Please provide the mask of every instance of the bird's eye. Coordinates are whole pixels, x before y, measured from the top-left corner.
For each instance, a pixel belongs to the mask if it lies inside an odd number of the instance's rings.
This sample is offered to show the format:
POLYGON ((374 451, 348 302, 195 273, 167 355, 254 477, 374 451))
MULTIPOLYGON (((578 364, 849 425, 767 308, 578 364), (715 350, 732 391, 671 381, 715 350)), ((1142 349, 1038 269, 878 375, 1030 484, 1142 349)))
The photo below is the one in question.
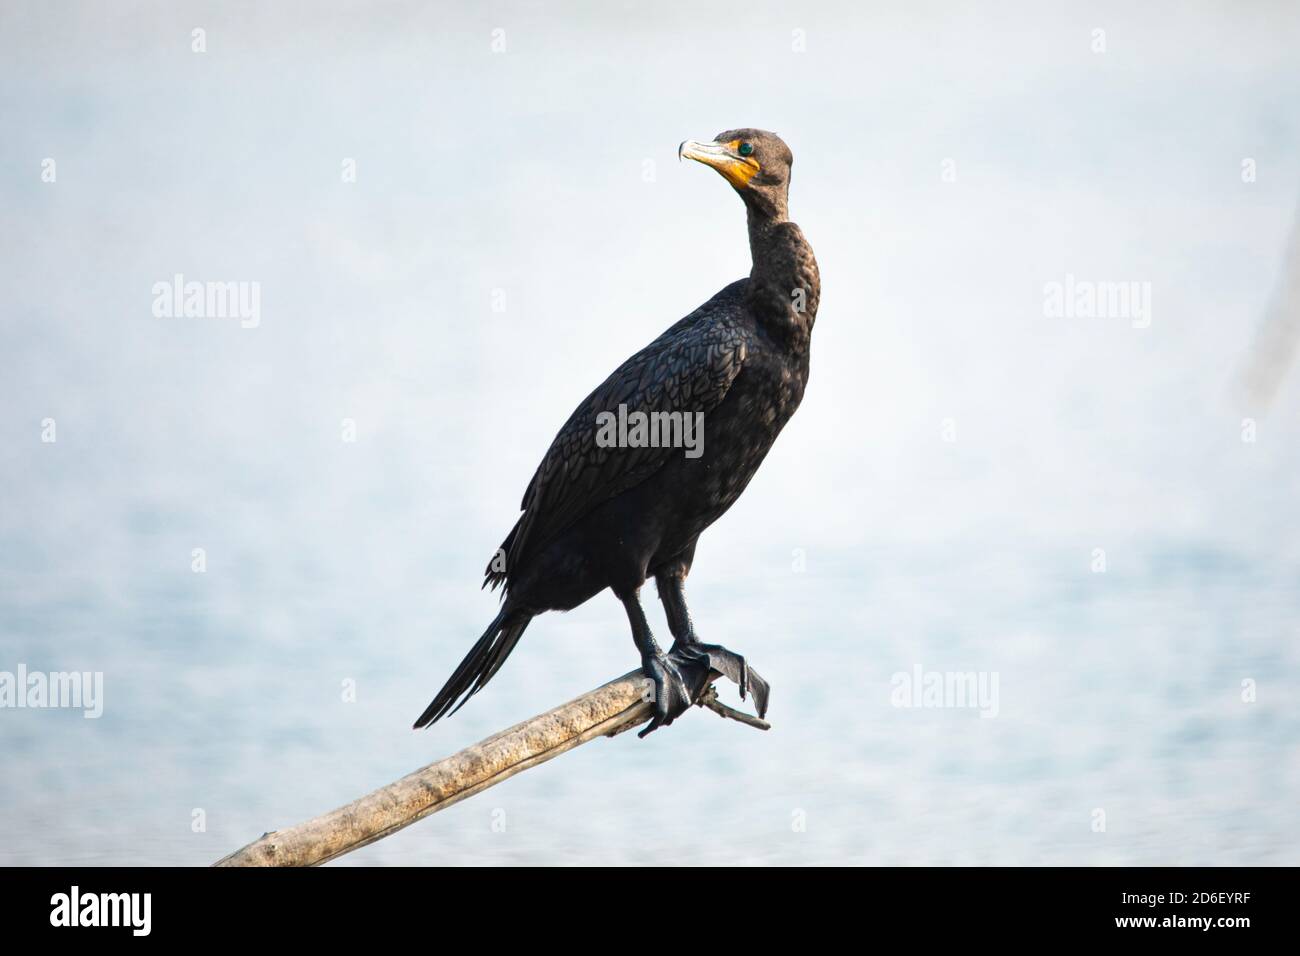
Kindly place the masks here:
POLYGON ((745 142, 740 144, 737 152, 743 157, 749 157, 754 151, 753 143, 745 142))

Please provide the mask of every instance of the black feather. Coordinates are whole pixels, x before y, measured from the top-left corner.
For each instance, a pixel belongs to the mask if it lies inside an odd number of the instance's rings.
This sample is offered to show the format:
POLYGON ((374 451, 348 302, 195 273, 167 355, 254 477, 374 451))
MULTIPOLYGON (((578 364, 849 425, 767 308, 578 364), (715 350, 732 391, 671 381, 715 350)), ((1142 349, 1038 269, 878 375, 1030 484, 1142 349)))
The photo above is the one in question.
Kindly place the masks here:
POLYGON ((453 713, 489 682, 515 647, 531 619, 531 614, 504 607, 412 727, 420 729, 439 720, 449 712, 453 713))

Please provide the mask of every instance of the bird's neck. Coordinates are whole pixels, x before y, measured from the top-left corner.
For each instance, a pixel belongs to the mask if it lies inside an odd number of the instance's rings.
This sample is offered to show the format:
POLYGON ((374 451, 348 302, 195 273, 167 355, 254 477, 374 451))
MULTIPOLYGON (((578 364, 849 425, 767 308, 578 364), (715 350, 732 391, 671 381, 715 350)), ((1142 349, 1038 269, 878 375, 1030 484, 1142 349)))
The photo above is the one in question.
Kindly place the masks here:
POLYGON ((747 294, 748 304, 767 330, 793 351, 806 351, 819 302, 820 284, 817 264, 812 250, 798 226, 788 220, 783 203, 780 209, 747 204, 749 234, 753 264, 747 294))

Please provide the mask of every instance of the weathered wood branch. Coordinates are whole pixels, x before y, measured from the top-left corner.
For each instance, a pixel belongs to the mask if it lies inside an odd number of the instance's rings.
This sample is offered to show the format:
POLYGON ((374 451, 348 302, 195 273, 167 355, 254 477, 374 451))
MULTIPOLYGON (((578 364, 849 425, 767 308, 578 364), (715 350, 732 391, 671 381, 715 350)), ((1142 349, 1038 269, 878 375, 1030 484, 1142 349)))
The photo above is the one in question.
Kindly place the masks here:
MULTIPOLYGON (((639 669, 607 683, 575 699, 499 733, 330 812, 287 829, 271 832, 216 862, 215 866, 304 866, 321 864, 381 839, 417 821, 600 736, 614 736, 650 720, 654 705, 644 699, 645 676, 639 669)), ((719 714, 767 730, 768 723, 721 704, 710 685, 700 703, 719 714)))

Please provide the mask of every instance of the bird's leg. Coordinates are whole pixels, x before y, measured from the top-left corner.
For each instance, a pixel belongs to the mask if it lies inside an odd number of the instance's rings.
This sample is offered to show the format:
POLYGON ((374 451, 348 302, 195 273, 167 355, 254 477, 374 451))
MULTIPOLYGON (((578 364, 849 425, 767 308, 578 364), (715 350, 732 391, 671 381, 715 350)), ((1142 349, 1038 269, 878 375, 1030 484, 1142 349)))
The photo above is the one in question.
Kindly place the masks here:
POLYGON ((659 595, 664 607, 670 630, 674 638, 673 651, 678 651, 683 645, 700 643, 694 632, 694 627, 684 598, 684 575, 678 572, 656 575, 656 584, 659 595))
POLYGON ((641 655, 643 670, 653 684, 655 709, 653 719, 638 735, 643 737, 661 726, 669 725, 698 699, 710 681, 707 667, 687 666, 661 651, 651 632, 640 603, 637 590, 620 597, 628 615, 634 642, 641 655))
POLYGON ((765 717, 770 691, 768 683, 748 665, 744 657, 720 645, 704 644, 697 637, 686 605, 684 593, 684 573, 677 571, 656 575, 656 583, 675 642, 668 656, 683 671, 691 669, 691 664, 701 665, 728 678, 738 685, 742 701, 752 691, 754 704, 760 718, 765 717))

